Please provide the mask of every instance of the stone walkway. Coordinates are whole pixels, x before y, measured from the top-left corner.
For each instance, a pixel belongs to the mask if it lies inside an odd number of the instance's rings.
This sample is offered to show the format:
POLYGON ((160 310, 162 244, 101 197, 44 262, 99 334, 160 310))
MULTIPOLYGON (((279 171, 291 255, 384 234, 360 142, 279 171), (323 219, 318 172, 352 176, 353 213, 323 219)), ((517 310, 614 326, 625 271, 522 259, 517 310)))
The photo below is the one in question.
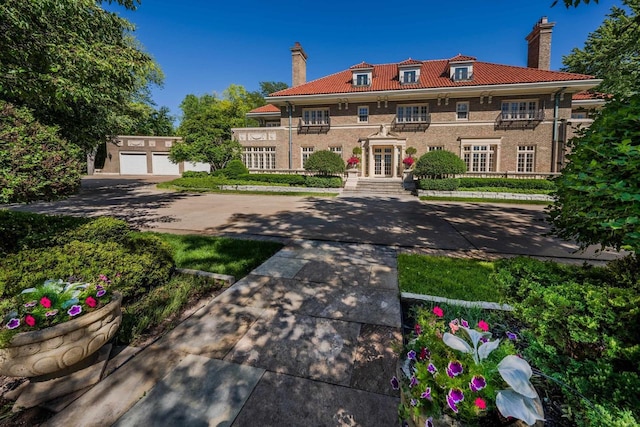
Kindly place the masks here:
POLYGON ((88 426, 235 426, 398 426, 397 410, 400 396, 389 385, 397 363, 395 349, 401 342, 401 313, 397 280, 396 252, 393 248, 370 245, 329 243, 297 239, 210 302, 187 320, 103 380, 48 422, 49 426, 77 425, 88 426))

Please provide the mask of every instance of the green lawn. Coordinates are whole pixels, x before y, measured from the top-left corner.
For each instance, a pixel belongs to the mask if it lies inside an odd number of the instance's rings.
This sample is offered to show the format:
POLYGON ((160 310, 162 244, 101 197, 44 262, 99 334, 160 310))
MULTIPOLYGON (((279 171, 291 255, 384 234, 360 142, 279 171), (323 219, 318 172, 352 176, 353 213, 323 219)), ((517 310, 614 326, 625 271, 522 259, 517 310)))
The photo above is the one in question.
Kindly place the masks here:
POLYGON ((546 206, 551 203, 548 201, 527 200, 505 199, 460 197, 431 196, 430 196, 420 196, 419 199, 425 201, 453 201, 457 202, 480 203, 493 203, 516 204, 544 205, 546 206))
POLYGON ((494 262, 469 259, 454 258, 441 256, 430 256, 410 254, 398 254, 398 278, 401 291, 419 294, 438 296, 447 298, 471 301, 479 301, 502 302, 503 298, 491 277, 495 270, 494 262))
POLYGON ((206 271, 215 273, 231 275, 237 278, 241 278, 265 261, 278 251, 283 245, 276 242, 243 240, 218 237, 195 235, 178 235, 165 233, 147 232, 157 236, 172 246, 173 252, 173 257, 177 267, 206 271))

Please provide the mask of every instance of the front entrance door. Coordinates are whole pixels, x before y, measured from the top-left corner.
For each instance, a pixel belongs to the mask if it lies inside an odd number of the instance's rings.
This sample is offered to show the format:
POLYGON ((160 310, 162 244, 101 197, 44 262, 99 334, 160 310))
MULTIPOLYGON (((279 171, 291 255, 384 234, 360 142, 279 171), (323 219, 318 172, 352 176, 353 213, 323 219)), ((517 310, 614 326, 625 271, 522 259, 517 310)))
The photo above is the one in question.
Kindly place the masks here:
POLYGON ((388 177, 392 176, 392 169, 393 147, 380 147, 378 148, 374 148, 374 176, 381 177, 388 177))

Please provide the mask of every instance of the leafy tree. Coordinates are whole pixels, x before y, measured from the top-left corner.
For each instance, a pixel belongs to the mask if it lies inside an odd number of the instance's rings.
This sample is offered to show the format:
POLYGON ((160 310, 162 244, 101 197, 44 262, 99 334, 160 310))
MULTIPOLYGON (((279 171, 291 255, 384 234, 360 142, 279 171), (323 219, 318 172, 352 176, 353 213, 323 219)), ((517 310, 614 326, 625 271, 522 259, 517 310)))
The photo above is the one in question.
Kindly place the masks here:
MULTIPOLYGON (((149 102, 149 84, 162 82, 162 73, 150 55, 144 51, 132 35, 135 26, 116 14, 105 11, 97 0, 5 0, 0 3, 0 98, 16 105, 28 107, 42 124, 59 126, 61 137, 89 151, 110 135, 117 134, 131 122, 133 102, 149 102)), ((134 10, 139 0, 116 0, 119 4, 134 10)))
POLYGON ((625 96, 640 92, 640 0, 623 0, 622 2, 628 9, 613 7, 600 27, 589 35, 583 49, 574 48, 569 55, 563 57, 564 71, 589 74, 604 80, 596 89, 601 92, 625 96))
POLYGON ((56 127, 43 125, 36 121, 30 111, 24 107, 18 108, 0 99, 0 203, 27 202, 38 200, 53 200, 75 192, 79 188, 82 168, 77 159, 81 151, 79 147, 62 139, 59 135, 56 127))
POLYGON ((339 154, 326 150, 321 150, 313 153, 308 157, 304 165, 305 170, 315 172, 321 175, 332 175, 342 173, 345 171, 345 162, 339 154))
POLYGON ((170 151, 169 158, 174 162, 186 161, 208 163, 213 171, 225 168, 228 163, 232 160, 240 158, 242 147, 237 141, 230 140, 218 141, 214 141, 207 139, 199 139, 188 143, 183 141, 175 143, 170 151))
POLYGON ((463 160, 454 153, 444 150, 437 150, 426 153, 420 157, 415 164, 414 173, 417 177, 444 178, 450 175, 466 173, 466 165, 463 160))
POLYGON ((141 103, 136 105, 137 109, 137 116, 131 126, 122 133, 129 135, 140 135, 163 136, 173 136, 175 132, 174 127, 174 117, 169 114, 169 108, 165 106, 156 109, 147 104, 141 103))
POLYGON ((549 209, 553 232, 561 238, 574 239, 584 247, 591 244, 597 244, 636 251, 640 248, 640 93, 629 98, 610 101, 597 116, 591 126, 569 142, 571 153, 568 157, 569 162, 556 181, 557 188, 556 199, 549 209))
POLYGON ((264 97, 266 97, 273 93, 289 88, 287 84, 283 82, 260 82, 260 94, 264 97))

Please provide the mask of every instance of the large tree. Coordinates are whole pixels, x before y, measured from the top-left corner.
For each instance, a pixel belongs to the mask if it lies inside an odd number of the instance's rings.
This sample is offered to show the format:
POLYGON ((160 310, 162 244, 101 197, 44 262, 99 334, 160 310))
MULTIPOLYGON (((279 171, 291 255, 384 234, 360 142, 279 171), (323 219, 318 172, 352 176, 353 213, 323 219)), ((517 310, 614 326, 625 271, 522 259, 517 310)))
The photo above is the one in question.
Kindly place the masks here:
POLYGON ((622 0, 626 8, 613 7, 600 27, 589 35, 582 49, 574 48, 569 55, 563 57, 564 71, 588 74, 604 80, 596 89, 600 92, 625 96, 640 92, 640 0, 622 0))
MULTIPOLYGON (((136 102, 148 102, 148 84, 161 83, 162 73, 150 55, 146 53, 133 37, 134 26, 126 20, 102 8, 99 0, 3 0, 0 4, 0 99, 31 110, 38 121, 46 125, 56 125, 65 139, 81 147, 88 152, 110 135, 117 134, 131 125, 136 102)), ((139 2, 135 0, 117 0, 121 5, 133 9, 139 2)))
POLYGON ((640 93, 626 99, 610 101, 597 116, 591 126, 569 142, 571 152, 568 165, 556 180, 558 188, 555 201, 549 211, 554 233, 566 239, 574 239, 583 246, 597 244, 630 250, 636 252, 640 249, 640 93))
POLYGON ((133 109, 136 113, 132 118, 132 122, 130 126, 124 129, 123 133, 129 135, 173 136, 175 132, 174 125, 174 117, 171 115, 168 107, 164 106, 157 109, 146 103, 137 103, 133 105, 133 109))

